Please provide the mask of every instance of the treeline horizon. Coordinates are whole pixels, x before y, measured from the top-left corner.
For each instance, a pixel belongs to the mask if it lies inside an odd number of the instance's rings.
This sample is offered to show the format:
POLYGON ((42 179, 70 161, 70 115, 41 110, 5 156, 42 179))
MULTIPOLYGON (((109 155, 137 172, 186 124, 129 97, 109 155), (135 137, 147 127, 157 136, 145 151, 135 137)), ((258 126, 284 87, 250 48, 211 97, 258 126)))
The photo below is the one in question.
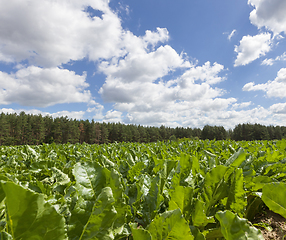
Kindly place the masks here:
POLYGON ((53 143, 60 144, 71 143, 104 144, 118 142, 140 142, 144 143, 160 141, 173 140, 184 138, 196 139, 223 140, 229 139, 238 141, 247 140, 245 141, 260 140, 278 140, 286 138, 286 126, 266 126, 259 124, 253 124, 247 123, 236 125, 234 129, 227 130, 222 126, 215 126, 205 125, 203 129, 186 127, 188 128, 178 127, 174 128, 162 126, 159 127, 145 126, 130 124, 126 125, 121 123, 100 123, 93 120, 81 120, 71 119, 67 117, 57 117, 28 114, 21 112, 20 114, 12 113, 0 113, 0 145, 30 145, 49 144, 53 143))

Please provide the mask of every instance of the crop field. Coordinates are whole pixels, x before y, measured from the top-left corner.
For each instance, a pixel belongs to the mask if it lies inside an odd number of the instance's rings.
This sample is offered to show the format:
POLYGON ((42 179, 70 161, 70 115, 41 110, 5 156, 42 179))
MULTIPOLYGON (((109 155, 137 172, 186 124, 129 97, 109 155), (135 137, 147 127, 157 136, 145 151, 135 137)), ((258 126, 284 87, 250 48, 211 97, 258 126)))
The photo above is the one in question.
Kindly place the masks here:
POLYGON ((227 141, 207 141, 182 139, 178 141, 160 142, 146 144, 132 143, 116 143, 105 145, 74 144, 0 147, 0 239, 31 240, 61 240, 96 239, 103 240, 118 239, 151 240, 176 239, 180 240, 227 239, 265 239, 258 228, 268 228, 267 224, 253 223, 257 215, 267 210, 286 217, 286 140, 242 142, 227 141))

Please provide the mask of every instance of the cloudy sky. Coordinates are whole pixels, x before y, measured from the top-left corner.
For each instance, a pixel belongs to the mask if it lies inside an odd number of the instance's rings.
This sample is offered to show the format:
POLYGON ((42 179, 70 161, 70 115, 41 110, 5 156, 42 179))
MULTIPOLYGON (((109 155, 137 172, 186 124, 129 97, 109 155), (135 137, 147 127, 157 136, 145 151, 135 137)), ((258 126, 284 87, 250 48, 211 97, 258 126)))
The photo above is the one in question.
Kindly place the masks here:
POLYGON ((158 126, 202 127, 207 124, 231 128, 240 123, 258 123, 266 125, 286 125, 286 0, 202 0, 198 1, 170 0, 0 0, 0 111, 7 113, 26 111, 26 113, 58 116, 99 121, 158 126))

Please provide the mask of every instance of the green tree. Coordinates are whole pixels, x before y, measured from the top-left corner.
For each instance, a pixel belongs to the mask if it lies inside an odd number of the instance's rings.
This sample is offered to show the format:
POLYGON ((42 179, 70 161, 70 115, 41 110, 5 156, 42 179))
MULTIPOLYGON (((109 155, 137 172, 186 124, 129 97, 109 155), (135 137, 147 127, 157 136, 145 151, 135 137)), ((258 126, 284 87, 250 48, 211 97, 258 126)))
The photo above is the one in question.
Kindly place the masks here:
POLYGON ((101 136, 100 141, 101 144, 107 144, 108 142, 108 135, 109 135, 107 126, 106 125, 108 124, 104 123, 102 124, 101 124, 100 128, 101 132, 101 136))
POLYGON ((140 135, 140 142, 141 142, 145 143, 149 141, 149 139, 147 133, 146 128, 143 128, 145 127, 139 125, 138 127, 138 131, 140 135))
POLYGON ((58 144, 62 143, 62 120, 58 117, 54 119, 52 127, 52 138, 54 142, 58 144))
POLYGON ((39 144, 43 143, 45 135, 45 129, 44 120, 41 114, 40 115, 34 116, 34 121, 32 126, 33 134, 35 140, 35 144, 39 144))
POLYGON ((9 134, 10 128, 7 115, 3 113, 1 113, 0 118, 0 145, 6 145, 7 143, 8 137, 9 139, 9 134))

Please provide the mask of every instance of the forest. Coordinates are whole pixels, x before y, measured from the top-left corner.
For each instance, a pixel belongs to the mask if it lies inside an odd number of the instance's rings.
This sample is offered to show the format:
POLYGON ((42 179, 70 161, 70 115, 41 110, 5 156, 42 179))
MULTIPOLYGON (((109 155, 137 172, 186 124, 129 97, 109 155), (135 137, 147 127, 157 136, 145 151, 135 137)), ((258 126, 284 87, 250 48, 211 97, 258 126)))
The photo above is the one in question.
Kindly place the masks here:
POLYGON ((172 128, 164 126, 157 127, 145 126, 131 124, 127 125, 120 123, 100 123, 95 121, 70 119, 67 117, 56 117, 28 114, 21 112, 20 114, 0 113, 0 145, 37 145, 45 143, 49 144, 54 143, 58 144, 73 143, 104 144, 118 142, 137 142, 142 143, 180 139, 182 138, 199 139, 222 140, 229 139, 238 141, 245 140, 249 141, 254 140, 278 140, 286 138, 286 127, 282 126, 266 126, 259 124, 237 124, 234 129, 230 129, 226 130, 223 126, 213 126, 207 125, 202 128, 204 129, 187 127, 187 128, 180 127, 172 128))

